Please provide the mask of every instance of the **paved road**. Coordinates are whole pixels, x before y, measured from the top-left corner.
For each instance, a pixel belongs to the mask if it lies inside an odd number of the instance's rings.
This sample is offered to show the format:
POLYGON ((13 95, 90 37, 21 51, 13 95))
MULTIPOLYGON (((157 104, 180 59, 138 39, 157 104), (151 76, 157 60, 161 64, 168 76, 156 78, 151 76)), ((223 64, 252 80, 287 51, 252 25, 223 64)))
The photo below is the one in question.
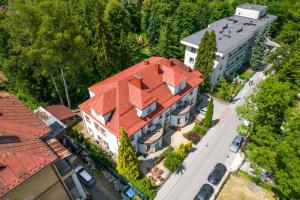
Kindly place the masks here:
MULTIPOLYGON (((216 106, 215 107, 217 115, 213 117, 219 119, 219 122, 212 128, 208 132, 204 138, 198 143, 194 152, 190 153, 188 157, 184 160, 182 169, 180 169, 178 173, 172 175, 157 193, 156 200, 179 200, 183 199, 186 200, 193 199, 196 194, 204 183, 207 182, 207 177, 214 167, 219 162, 225 164, 228 170, 235 159, 236 154, 229 151, 228 148, 233 139, 237 134, 236 127, 241 123, 236 115, 235 108, 244 102, 244 98, 252 93, 254 88, 257 84, 259 82, 264 79, 262 72, 258 72, 251 78, 256 83, 250 87, 247 83, 245 86, 236 97, 234 102, 230 104, 226 104, 215 101, 216 106)), ((218 191, 221 184, 215 187, 215 191, 218 191)))

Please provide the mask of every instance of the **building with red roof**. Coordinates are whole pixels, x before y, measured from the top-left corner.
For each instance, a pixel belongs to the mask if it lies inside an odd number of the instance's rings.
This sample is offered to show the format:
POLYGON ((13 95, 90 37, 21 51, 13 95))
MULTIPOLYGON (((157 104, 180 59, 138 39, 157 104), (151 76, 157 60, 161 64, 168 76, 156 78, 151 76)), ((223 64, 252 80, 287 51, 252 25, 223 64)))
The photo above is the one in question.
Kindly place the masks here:
POLYGON ((75 124, 79 118, 79 117, 77 114, 67 107, 63 105, 52 105, 48 106, 44 109, 47 111, 52 115, 63 123, 68 127, 69 127, 75 124))
MULTIPOLYGON (((67 169, 58 168, 65 162, 60 155, 70 155, 66 153, 64 148, 64 154, 60 153, 55 149, 53 144, 59 142, 54 138, 48 143, 43 139, 51 130, 23 104, 14 96, 0 97, 0 198, 7 199, 75 199, 81 196, 76 188, 68 188, 65 183, 65 179, 74 183, 74 181, 69 179, 73 173, 70 167, 67 174, 60 174, 67 169)), ((81 186, 77 178, 77 184, 81 186)), ((62 147, 59 151, 62 152, 62 147)))
POLYGON ((165 129, 171 126, 176 127, 184 126, 188 121, 192 109, 196 103, 198 87, 203 81, 201 73, 191 69, 175 58, 169 60, 162 57, 152 57, 119 73, 88 88, 90 94, 90 98, 79 106, 82 112, 86 129, 95 139, 106 144, 112 153, 117 154, 118 148, 119 129, 122 127, 126 130, 136 150, 142 153, 147 153, 156 151, 162 146, 162 136, 165 129))

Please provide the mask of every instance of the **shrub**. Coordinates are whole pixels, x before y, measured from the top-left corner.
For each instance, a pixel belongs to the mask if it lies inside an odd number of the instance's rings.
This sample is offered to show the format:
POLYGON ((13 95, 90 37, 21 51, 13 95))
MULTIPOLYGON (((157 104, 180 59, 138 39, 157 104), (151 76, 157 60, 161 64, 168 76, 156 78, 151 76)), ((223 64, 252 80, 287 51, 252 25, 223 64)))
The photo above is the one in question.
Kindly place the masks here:
POLYGON ((207 111, 204 119, 203 122, 204 127, 209 128, 211 127, 212 123, 213 113, 214 109, 213 98, 211 98, 209 103, 207 111))
POLYGON ((195 132, 201 136, 204 136, 206 134, 207 130, 208 129, 204 126, 200 126, 202 125, 195 124, 195 126, 193 130, 195 132))
POLYGON ((166 157, 163 164, 164 164, 164 165, 169 171, 174 172, 180 167, 182 160, 179 155, 177 155, 173 150, 172 152, 168 152, 166 155, 166 157))
POLYGON ((187 155, 192 149, 192 142, 190 141, 189 143, 185 144, 181 143, 183 144, 180 144, 176 150, 176 154, 182 159, 184 159, 187 155))
POLYGON ((166 149, 166 150, 155 159, 155 163, 156 165, 160 163, 165 157, 168 152, 172 152, 174 148, 170 146, 166 149))
POLYGON ((156 188, 154 184, 152 183, 150 179, 145 176, 144 177, 139 179, 129 181, 133 184, 133 185, 147 196, 150 198, 148 199, 153 199, 156 193, 156 188))
POLYGON ((195 144, 197 144, 200 140, 201 138, 199 134, 193 131, 187 133, 186 134, 185 132, 184 137, 191 141, 195 144))

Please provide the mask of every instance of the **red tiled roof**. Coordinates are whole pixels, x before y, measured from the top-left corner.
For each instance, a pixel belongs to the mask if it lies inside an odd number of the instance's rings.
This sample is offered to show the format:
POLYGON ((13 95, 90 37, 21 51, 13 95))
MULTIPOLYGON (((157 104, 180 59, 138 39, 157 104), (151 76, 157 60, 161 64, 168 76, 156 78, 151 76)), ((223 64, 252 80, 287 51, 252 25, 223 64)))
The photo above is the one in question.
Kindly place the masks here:
MULTIPOLYGON (((4 122, 5 120, 5 125, 1 126, 2 131, 11 131, 11 129, 16 130, 18 130, 17 126, 21 126, 26 127, 30 130, 28 134, 32 136, 35 136, 40 137, 45 135, 49 133, 50 129, 36 116, 22 103, 14 96, 6 96, 8 97, 4 97, 0 98, 0 121, 4 122)), ((26 131, 25 127, 24 129, 20 130, 21 131, 26 131)))
POLYGON ((0 144, 0 164, 4 168, 1 170, 0 168, 0 197, 4 196, 7 193, 16 187, 24 181, 57 159, 56 155, 38 138, 34 138, 27 136, 19 136, 20 142, 5 144, 0 144))
MULTIPOLYGON (((169 60, 161 57, 154 57, 137 64, 109 78, 90 87, 88 90, 95 94, 95 96, 81 104, 79 107, 92 118, 91 108, 94 108, 95 102, 99 104, 104 104, 97 101, 103 101, 102 95, 107 94, 108 91, 111 91, 115 98, 114 104, 115 108, 110 118, 104 126, 118 137, 119 135, 119 128, 121 127, 125 128, 130 136, 146 124, 151 120, 173 104, 199 84, 203 82, 200 72, 194 71, 190 69, 180 61, 176 59, 169 60), (156 100, 158 108, 145 118, 138 117, 134 105, 139 108, 144 108, 148 106, 156 100), (185 89, 177 94, 173 96, 166 83, 177 86, 181 81, 186 81, 187 85, 185 89), (140 83, 135 79, 141 79, 140 83)), ((96 119, 95 120, 101 124, 101 122, 96 119)))
POLYGON ((52 105, 45 108, 45 110, 46 110, 50 113, 56 118, 61 121, 71 117, 73 117, 77 115, 71 110, 67 107, 63 105, 52 105))
POLYGON ((50 132, 50 129, 41 121, 25 106, 14 96, 9 96, 0 98, 0 140, 2 139, 0 146, 0 197, 4 196, 5 194, 13 189, 43 168, 57 159, 57 157, 40 138, 41 137, 50 132), (19 139, 8 139, 11 137, 17 138, 19 139))

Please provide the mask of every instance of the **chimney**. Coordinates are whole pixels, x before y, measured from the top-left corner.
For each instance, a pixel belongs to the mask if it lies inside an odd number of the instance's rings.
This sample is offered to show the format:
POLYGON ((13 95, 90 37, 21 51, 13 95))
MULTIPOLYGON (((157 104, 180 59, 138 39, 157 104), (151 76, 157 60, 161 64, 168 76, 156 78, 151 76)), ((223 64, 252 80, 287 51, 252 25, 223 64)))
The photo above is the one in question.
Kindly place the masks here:
POLYGON ((134 85, 139 88, 142 89, 142 79, 140 75, 135 75, 132 80, 133 85, 134 85))
POLYGON ((169 60, 170 67, 171 66, 175 66, 175 64, 172 58, 171 60, 169 60))
POLYGON ((143 61, 144 65, 149 65, 149 60, 145 60, 143 61))
POLYGON ((159 67, 160 63, 154 63, 152 66, 153 71, 158 74, 159 72, 159 67))

